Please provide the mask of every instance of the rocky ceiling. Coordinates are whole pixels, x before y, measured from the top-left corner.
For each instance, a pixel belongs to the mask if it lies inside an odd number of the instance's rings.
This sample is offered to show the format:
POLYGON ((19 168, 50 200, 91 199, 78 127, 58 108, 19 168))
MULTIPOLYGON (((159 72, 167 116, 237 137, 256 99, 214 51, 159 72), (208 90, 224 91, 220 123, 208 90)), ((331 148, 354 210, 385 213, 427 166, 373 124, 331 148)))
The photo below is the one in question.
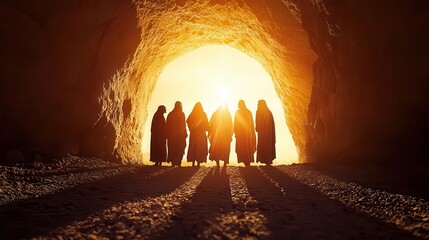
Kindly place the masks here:
POLYGON ((114 161, 141 162, 141 141, 147 116, 146 107, 156 80, 165 65, 177 57, 191 50, 209 44, 225 44, 236 48, 257 59, 272 76, 276 90, 283 103, 288 124, 298 149, 301 161, 383 162, 387 160, 422 160, 429 156, 424 150, 428 132, 428 47, 428 1, 376 1, 304 0, 244 0, 226 1, 216 0, 162 1, 84 0, 46 1, 43 5, 33 1, 9 0, 2 3, 0 44, 2 48, 0 139, 2 156, 12 161, 57 157, 67 153, 99 157, 114 161))
MULTIPOLYGON (((115 148, 120 156, 126 156, 126 159, 137 159, 142 155, 140 151, 143 128, 147 115, 145 110, 155 83, 160 73, 167 64, 179 56, 189 51, 208 44, 224 44, 237 48, 258 60, 272 76, 275 87, 283 103, 290 128, 300 152, 305 153, 305 124, 307 120, 306 110, 310 99, 312 75, 312 64, 315 60, 315 55, 310 48, 306 35, 301 26, 288 9, 286 4, 279 2, 268 4, 255 4, 243 2, 226 1, 222 3, 206 1, 191 1, 180 3, 173 1, 165 1, 163 5, 156 2, 145 1, 137 3, 138 23, 141 30, 141 41, 134 55, 126 65, 104 89, 102 98, 103 114, 115 128, 117 135, 115 148)), ((305 154, 301 154, 301 159, 305 159, 305 154)))

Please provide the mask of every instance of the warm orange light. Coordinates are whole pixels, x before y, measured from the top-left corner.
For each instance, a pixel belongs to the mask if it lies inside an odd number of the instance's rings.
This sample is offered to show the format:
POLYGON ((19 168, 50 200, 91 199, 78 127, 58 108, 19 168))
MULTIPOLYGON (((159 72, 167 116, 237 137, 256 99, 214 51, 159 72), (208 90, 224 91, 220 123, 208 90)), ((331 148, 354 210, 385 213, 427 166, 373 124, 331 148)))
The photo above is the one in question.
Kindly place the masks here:
POLYGON ((216 86, 215 86, 213 90, 214 90, 217 95, 219 99, 222 103, 228 103, 228 102, 230 98, 229 93, 230 95, 230 90, 228 86, 222 85, 218 85, 216 86))
MULTIPOLYGON (((151 97, 148 107, 148 120, 145 127, 142 149, 144 153, 148 154, 150 147, 150 126, 153 115, 159 105, 165 105, 167 109, 167 115, 172 109, 175 101, 182 100, 184 113, 188 116, 196 102, 201 102, 209 119, 215 110, 222 104, 226 103, 233 118, 237 108, 237 104, 240 99, 244 100, 255 118, 258 100, 265 99, 275 118, 277 139, 277 158, 273 164, 289 164, 298 161, 297 151, 289 130, 286 124, 284 110, 280 100, 276 93, 270 76, 259 62, 237 49, 223 45, 210 45, 190 52, 169 63, 161 73, 151 97)), ((230 163, 236 164, 235 141, 232 142, 230 163)), ((144 158, 145 163, 149 164, 147 154, 144 158)))

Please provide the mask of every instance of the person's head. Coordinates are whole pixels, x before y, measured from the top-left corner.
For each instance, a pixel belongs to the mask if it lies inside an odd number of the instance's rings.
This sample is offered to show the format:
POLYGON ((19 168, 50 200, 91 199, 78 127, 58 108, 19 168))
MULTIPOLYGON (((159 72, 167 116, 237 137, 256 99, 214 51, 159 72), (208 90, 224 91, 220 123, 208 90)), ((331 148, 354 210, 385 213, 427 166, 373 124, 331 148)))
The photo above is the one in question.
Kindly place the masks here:
POLYGON ((238 108, 241 109, 247 109, 246 105, 244 101, 245 100, 240 100, 238 103, 238 108))
POLYGON ((228 110, 228 105, 225 103, 221 103, 223 104, 219 105, 218 110, 224 110, 222 111, 228 110))
POLYGON ((161 105, 158 107, 158 111, 164 113, 166 113, 166 107, 163 105, 161 105))
POLYGON ((258 108, 268 108, 265 100, 262 99, 258 101, 258 108))
POLYGON ((199 102, 197 102, 194 107, 193 110, 193 112, 203 112, 204 111, 201 103, 199 102))
POLYGON ((218 111, 222 113, 222 114, 229 113, 228 105, 226 103, 222 103, 217 110, 218 111))
POLYGON ((182 103, 180 101, 176 101, 175 104, 175 105, 174 109, 181 110, 182 110, 182 103))

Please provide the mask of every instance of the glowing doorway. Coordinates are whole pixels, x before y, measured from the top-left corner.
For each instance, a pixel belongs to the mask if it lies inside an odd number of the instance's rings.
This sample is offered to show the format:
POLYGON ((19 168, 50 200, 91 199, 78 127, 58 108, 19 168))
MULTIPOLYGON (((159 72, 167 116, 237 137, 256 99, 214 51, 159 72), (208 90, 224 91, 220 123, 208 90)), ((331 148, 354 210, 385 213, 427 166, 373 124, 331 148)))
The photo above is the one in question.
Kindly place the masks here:
MULTIPOLYGON (((270 76, 259 62, 237 49, 224 45, 209 45, 190 52, 169 63, 164 69, 157 82, 148 105, 148 119, 145 125, 142 147, 144 155, 144 163, 149 165, 150 133, 150 127, 152 118, 159 105, 165 105, 168 109, 165 118, 172 109, 176 100, 182 101, 185 115, 187 118, 195 103, 201 102, 209 119, 220 104, 226 103, 233 118, 237 107, 238 100, 243 99, 255 118, 258 100, 265 99, 275 119, 277 139, 276 143, 277 157, 273 164, 289 164, 298 162, 298 154, 290 132, 286 124, 284 111, 280 100, 275 90, 270 76)), ((236 164, 237 160, 235 152, 235 141, 233 140, 231 147, 230 164, 236 164)), ((186 165, 186 149, 182 165, 186 165)), ((208 160, 209 166, 215 163, 208 160)))

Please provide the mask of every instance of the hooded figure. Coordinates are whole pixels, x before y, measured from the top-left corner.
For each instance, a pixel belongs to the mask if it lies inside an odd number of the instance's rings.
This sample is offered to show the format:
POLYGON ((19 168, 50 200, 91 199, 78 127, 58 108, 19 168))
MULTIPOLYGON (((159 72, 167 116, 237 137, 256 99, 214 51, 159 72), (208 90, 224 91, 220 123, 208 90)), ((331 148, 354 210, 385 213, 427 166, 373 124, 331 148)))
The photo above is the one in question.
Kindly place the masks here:
POLYGON ((209 129, 209 125, 207 116, 203 109, 202 104, 199 102, 195 104, 195 105, 192 111, 187 120, 187 122, 190 134, 189 145, 187 156, 187 161, 192 163, 193 167, 196 161, 198 166, 203 162, 207 161, 208 148, 207 141, 207 137, 206 133, 209 129))
POLYGON ((264 163, 268 165, 271 165, 273 161, 276 157, 276 150, 275 145, 276 141, 275 128, 275 124, 272 113, 267 106, 265 100, 258 100, 258 108, 256 114, 256 131, 258 134, 257 157, 257 162, 264 163))
POLYGON ((187 133, 185 120, 185 116, 182 110, 182 105, 180 101, 177 101, 173 110, 168 114, 167 118, 166 127, 167 133, 168 155, 167 162, 171 162, 173 166, 181 166, 181 161, 183 157, 186 144, 187 133))
POLYGON ((240 100, 238 104, 239 110, 236 111, 234 122, 234 131, 236 139, 236 150, 238 161, 238 163, 243 162, 246 166, 250 166, 250 162, 254 162, 254 154, 256 150, 256 138, 254 124, 252 114, 247 108, 244 101, 240 100))
POLYGON ((152 119, 151 130, 150 155, 150 161, 155 163, 156 166, 160 166, 164 161, 165 163, 167 155, 166 144, 166 124, 164 114, 166 110, 165 106, 160 105, 154 115, 152 119))
POLYGON ((218 108, 213 114, 210 120, 209 129, 210 151, 209 149, 210 154, 209 159, 216 161, 218 167, 219 165, 219 160, 223 160, 225 165, 229 163, 230 148, 231 140, 232 142, 233 128, 232 117, 226 105, 225 105, 218 108))

